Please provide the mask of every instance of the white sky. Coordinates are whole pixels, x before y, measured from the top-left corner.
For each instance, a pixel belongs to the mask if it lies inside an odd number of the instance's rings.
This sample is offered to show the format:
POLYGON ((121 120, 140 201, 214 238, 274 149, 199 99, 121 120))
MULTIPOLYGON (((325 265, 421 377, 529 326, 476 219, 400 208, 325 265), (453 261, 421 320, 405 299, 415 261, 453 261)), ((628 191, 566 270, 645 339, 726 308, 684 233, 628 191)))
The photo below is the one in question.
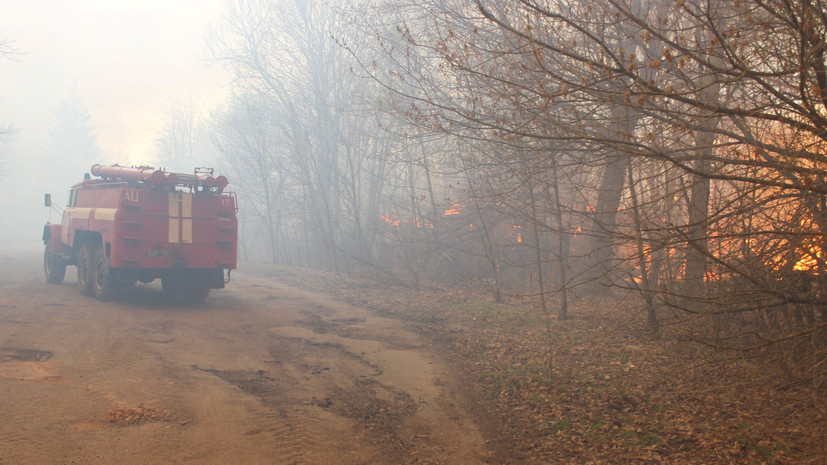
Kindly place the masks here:
POLYGON ((226 96, 227 74, 217 65, 207 65, 205 58, 206 35, 210 24, 218 26, 224 9, 223 0, 0 0, 0 34, 13 41, 16 48, 25 53, 18 62, 0 61, 0 125, 12 124, 18 130, 13 147, 32 149, 31 142, 48 138, 54 111, 60 101, 69 99, 74 91, 81 103, 89 111, 106 162, 135 163, 152 160, 153 142, 173 101, 191 101, 201 110, 205 112, 226 96))
POLYGON ((77 172, 40 174, 49 169, 45 159, 58 105, 74 94, 90 115, 103 156, 99 163, 142 164, 154 165, 154 142, 174 101, 190 103, 205 114, 228 95, 229 75, 217 65, 207 65, 205 58, 208 27, 219 27, 226 0, 0 0, 0 38, 14 41, 14 46, 24 54, 15 62, 0 59, 0 128, 11 125, 15 131, 8 144, 0 144, 0 208, 5 219, 0 221, 0 242, 38 241, 44 221, 60 221, 43 206, 43 193, 53 193, 60 202, 71 184, 80 181, 91 165, 78 167, 77 172), (55 182, 53 174, 62 175, 66 178, 55 182))

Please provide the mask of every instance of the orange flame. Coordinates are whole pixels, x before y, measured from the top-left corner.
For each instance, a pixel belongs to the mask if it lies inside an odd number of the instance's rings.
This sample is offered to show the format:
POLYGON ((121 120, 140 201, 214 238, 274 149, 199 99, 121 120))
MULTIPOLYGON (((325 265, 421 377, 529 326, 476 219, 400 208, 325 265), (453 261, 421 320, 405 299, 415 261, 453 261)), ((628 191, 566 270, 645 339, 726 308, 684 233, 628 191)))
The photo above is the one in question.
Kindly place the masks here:
POLYGON ((445 216, 457 215, 461 213, 462 209, 462 207, 456 202, 454 202, 451 208, 447 209, 444 213, 445 216))
POLYGON ((386 214, 381 216, 383 217, 382 218, 385 222, 394 226, 399 226, 400 222, 399 218, 394 215, 386 214))
POLYGON ((822 257, 822 251, 820 247, 816 245, 810 245, 794 266, 793 269, 797 271, 807 271, 815 269, 818 264, 818 259, 822 257))

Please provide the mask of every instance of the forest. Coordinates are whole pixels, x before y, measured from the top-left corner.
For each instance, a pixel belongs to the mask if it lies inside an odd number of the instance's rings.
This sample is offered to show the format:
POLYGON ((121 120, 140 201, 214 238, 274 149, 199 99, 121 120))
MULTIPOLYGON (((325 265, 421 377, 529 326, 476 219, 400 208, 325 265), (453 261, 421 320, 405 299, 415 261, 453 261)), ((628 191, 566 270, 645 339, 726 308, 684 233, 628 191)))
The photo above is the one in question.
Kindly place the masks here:
MULTIPOLYGON (((827 238, 827 6, 822 0, 232 0, 205 37, 204 60, 230 73, 228 98, 206 112, 190 100, 172 100, 154 144, 156 162, 167 170, 183 172, 209 164, 228 179, 239 206, 238 271, 325 293, 412 326, 458 369, 455 374, 481 418, 490 418, 505 463, 823 463, 827 453, 827 238)), ((96 144, 92 117, 75 95, 60 105, 46 155, 53 170, 36 177, 51 190, 79 180, 76 168, 105 155, 96 144)), ((25 59, 13 42, 0 36, 0 60, 25 59)), ((0 150, 17 136, 13 127, 0 125, 0 150)))
POLYGON ((823 230, 827 224, 827 59, 827 8, 818 0, 727 1, 567 0, 544 1, 427 0, 279 2, 236 1, 208 39, 210 59, 232 71, 234 92, 224 108, 199 121, 185 104, 171 111, 158 143, 168 165, 198 157, 198 146, 213 143, 242 205, 240 256, 417 288, 434 281, 482 288, 495 303, 528 298, 546 319, 567 319, 571 304, 584 296, 620 293, 640 296, 638 317, 654 338, 667 330, 685 340, 737 354, 772 359, 793 379, 822 392, 827 386, 827 324, 823 230))

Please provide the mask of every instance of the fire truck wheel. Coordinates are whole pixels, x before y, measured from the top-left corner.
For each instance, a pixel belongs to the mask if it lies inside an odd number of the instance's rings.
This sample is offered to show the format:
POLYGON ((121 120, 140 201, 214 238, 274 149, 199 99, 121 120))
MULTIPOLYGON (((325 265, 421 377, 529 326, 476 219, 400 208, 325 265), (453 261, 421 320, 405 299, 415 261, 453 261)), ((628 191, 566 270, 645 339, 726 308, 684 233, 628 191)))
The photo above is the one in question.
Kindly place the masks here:
POLYGON ((208 296, 210 291, 209 287, 205 285, 195 285, 186 287, 183 291, 183 296, 185 301, 191 303, 200 303, 204 301, 208 296))
POLYGON ((210 288, 209 275, 202 273, 193 273, 187 277, 181 290, 183 295, 184 301, 191 303, 201 303, 209 296, 210 288))
POLYGON ((52 254, 51 249, 50 241, 45 242, 44 261, 44 271, 47 283, 56 284, 63 282, 65 276, 66 264, 61 258, 52 254))
POLYGON ((94 253, 93 243, 89 242, 85 242, 81 247, 78 253, 77 260, 77 270, 78 274, 77 279, 78 287, 81 293, 86 296, 93 296, 93 282, 94 278, 93 273, 93 251, 94 253))
POLYGON ((103 245, 99 245, 95 251, 92 264, 93 274, 92 286, 94 295, 98 300, 103 301, 109 300, 114 292, 115 286, 114 282, 111 278, 107 265, 107 259, 103 245))
POLYGON ((176 298, 181 289, 180 279, 174 275, 169 277, 165 277, 161 279, 162 288, 163 294, 169 298, 176 298))

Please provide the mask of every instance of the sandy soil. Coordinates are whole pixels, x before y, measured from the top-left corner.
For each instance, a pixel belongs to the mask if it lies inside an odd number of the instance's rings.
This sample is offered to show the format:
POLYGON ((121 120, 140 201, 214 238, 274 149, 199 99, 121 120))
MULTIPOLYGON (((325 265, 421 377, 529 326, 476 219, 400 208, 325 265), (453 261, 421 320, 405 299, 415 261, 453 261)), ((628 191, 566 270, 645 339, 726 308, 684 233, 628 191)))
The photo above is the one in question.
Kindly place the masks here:
POLYGON ((0 464, 184 464, 476 464, 507 462, 487 438, 461 385, 439 354, 402 322, 244 272, 235 272, 227 289, 213 292, 205 304, 195 307, 163 301, 158 283, 135 286, 108 303, 81 296, 75 286, 75 267, 68 268, 65 284, 46 285, 41 269, 42 252, 37 244, 0 249, 0 352, 0 464))

